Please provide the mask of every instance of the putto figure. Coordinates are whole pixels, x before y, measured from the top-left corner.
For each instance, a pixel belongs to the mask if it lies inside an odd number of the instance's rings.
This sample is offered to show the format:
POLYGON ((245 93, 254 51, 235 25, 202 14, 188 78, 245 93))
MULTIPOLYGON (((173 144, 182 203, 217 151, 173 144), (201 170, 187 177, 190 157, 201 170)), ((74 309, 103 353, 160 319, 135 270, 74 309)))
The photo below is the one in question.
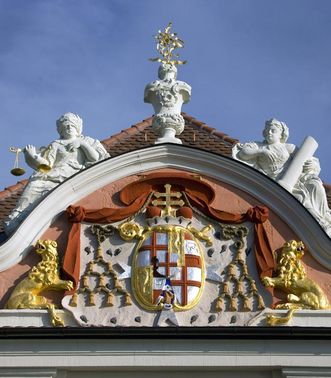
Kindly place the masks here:
POLYGON ((260 171, 271 178, 275 180, 293 194, 307 209, 316 219, 328 235, 331 238, 331 212, 329 208, 325 191, 323 184, 319 177, 320 169, 319 160, 313 154, 318 146, 315 140, 311 137, 307 137, 299 149, 295 145, 286 143, 289 136, 289 130, 285 123, 274 119, 267 120, 263 131, 264 141, 260 142, 238 143, 233 147, 232 154, 235 159, 240 160, 260 171))
POLYGON ((56 122, 57 128, 60 138, 52 142, 48 147, 37 150, 33 145, 27 145, 23 151, 26 162, 35 172, 31 176, 27 185, 24 190, 16 207, 9 216, 5 223, 5 230, 7 234, 11 234, 18 226, 32 209, 37 205, 48 192, 74 174, 87 167, 101 160, 108 158, 109 154, 98 140, 88 137, 82 135, 83 120, 78 116, 72 113, 65 113, 56 122))

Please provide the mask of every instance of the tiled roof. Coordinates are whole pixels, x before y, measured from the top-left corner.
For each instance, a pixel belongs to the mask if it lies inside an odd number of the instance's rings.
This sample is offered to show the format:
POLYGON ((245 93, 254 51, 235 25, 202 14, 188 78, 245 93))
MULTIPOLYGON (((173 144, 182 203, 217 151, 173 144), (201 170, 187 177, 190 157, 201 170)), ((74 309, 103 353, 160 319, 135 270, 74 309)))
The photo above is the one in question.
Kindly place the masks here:
MULTIPOLYGON (((184 145, 188 145, 194 147, 207 150, 222 155, 231 156, 232 145, 238 142, 238 141, 198 120, 184 113, 182 113, 185 120, 185 128, 180 138, 184 145)), ((151 117, 137 124, 110 137, 110 138, 102 141, 111 156, 116 156, 127 152, 154 145, 156 137, 151 127, 152 123, 152 117, 151 117)))
POLYGON ((4 189, 4 190, 0 192, 0 231, 3 231, 3 222, 7 217, 15 206, 25 186, 28 181, 29 180, 23 180, 18 182, 17 183, 17 184, 11 186, 4 189))
MULTIPOLYGON (((195 147, 226 156, 231 156, 232 146, 239 141, 234 139, 212 127, 182 112, 185 121, 185 128, 180 138, 184 145, 195 147)), ((151 127, 152 123, 152 116, 102 141, 103 144, 112 157, 135 150, 154 145, 156 137, 151 127)), ((28 180, 22 180, 16 184, 7 188, 0 193, 0 232, 3 231, 3 222, 15 206, 28 180)), ((331 185, 325 185, 329 205, 331 208, 331 185)))

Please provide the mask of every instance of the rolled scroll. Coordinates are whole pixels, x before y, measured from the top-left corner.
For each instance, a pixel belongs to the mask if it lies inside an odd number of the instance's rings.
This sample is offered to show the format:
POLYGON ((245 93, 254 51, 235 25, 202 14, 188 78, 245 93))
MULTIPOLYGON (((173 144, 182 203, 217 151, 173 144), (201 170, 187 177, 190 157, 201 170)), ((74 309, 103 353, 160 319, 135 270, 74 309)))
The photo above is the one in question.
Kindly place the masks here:
POLYGON ((300 147, 297 150, 292 160, 284 173, 280 179, 276 181, 291 193, 300 176, 302 172, 303 166, 306 160, 312 158, 314 154, 318 147, 317 141, 311 136, 307 136, 300 147))

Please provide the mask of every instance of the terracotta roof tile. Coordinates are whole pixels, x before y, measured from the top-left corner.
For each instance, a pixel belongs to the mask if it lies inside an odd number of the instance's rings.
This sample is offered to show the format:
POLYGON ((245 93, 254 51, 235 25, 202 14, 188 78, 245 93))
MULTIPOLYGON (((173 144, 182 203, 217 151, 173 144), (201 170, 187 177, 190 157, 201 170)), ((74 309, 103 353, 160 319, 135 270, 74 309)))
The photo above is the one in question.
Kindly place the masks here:
MULTIPOLYGON (((185 120, 185 128, 180 137, 184 145, 187 145, 211 151, 222 155, 231 156, 231 151, 233 144, 239 142, 223 133, 222 133, 202 122, 182 112, 182 114, 185 120)), ((115 156, 127 152, 150 146, 154 144, 156 137, 151 127, 152 123, 152 117, 151 117, 103 141, 104 144, 111 156, 115 156)))
POLYGON ((14 185, 4 189, 0 194, 0 232, 4 231, 3 230, 3 222, 11 212, 12 210, 15 206, 28 180, 23 180, 18 182, 18 183, 14 185))
MULTIPOLYGON (((231 156, 232 146, 239 141, 232 138, 224 133, 185 113, 182 114, 185 120, 185 128, 180 137, 184 145, 191 146, 213 152, 220 155, 231 156)), ((152 117, 150 117, 102 141, 105 147, 111 156, 117 156, 135 150, 154 145, 156 137, 151 127, 152 123, 152 117)), ((15 206, 28 180, 23 180, 14 185, 4 189, 0 194, 0 232, 3 231, 3 221, 10 213, 15 206)), ((325 185, 329 205, 331 208, 331 185, 325 185)))

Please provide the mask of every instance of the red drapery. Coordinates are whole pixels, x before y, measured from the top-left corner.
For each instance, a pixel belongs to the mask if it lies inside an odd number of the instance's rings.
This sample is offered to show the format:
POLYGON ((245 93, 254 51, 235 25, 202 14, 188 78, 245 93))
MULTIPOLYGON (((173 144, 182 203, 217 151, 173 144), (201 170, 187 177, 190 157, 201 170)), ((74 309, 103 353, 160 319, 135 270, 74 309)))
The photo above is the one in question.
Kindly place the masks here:
POLYGON ((272 250, 265 230, 263 224, 268 218, 269 214, 268 208, 261 206, 250 208, 243 214, 232 214, 215 208, 210 205, 214 198, 215 193, 209 185, 201 181, 194 179, 188 174, 183 173, 177 174, 172 173, 170 177, 163 174, 151 174, 142 180, 128 185, 120 191, 120 200, 127 206, 123 208, 86 209, 79 206, 68 206, 67 211, 68 219, 72 224, 68 239, 67 247, 65 255, 63 269, 69 278, 74 281, 76 288, 80 273, 80 226, 82 222, 105 224, 123 220, 131 216, 141 209, 147 200, 150 193, 164 190, 163 185, 167 183, 172 184, 172 190, 185 192, 189 200, 191 205, 210 217, 223 223, 232 224, 238 224, 248 221, 254 224, 255 239, 254 248, 258 269, 261 277, 267 276, 271 276, 275 266, 272 250))

